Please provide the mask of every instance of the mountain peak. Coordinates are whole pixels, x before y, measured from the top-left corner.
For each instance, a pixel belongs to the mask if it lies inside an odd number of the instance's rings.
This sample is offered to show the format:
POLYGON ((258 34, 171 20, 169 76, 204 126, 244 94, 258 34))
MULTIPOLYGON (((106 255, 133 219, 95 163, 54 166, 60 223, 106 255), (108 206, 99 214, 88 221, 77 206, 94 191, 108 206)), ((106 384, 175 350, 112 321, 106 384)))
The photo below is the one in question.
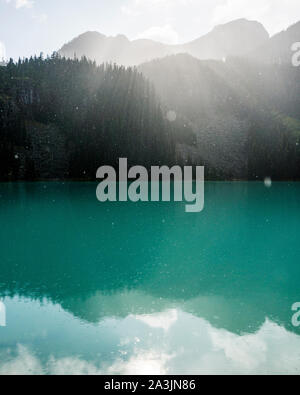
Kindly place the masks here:
POLYGON ((127 42, 129 42, 129 39, 127 38, 128 37, 122 34, 119 34, 113 38, 127 42))
POLYGON ((71 42, 75 41, 76 40, 85 40, 98 39, 102 39, 106 38, 106 36, 97 31, 88 31, 81 34, 77 37, 72 40, 71 42))
POLYGON ((229 26, 240 26, 238 27, 245 26, 258 25, 263 26, 260 22, 243 18, 239 18, 222 24, 217 25, 215 28, 216 29, 220 27, 229 26))
MULTIPOLYGON (((216 26, 211 32, 191 42, 181 45, 174 45, 172 46, 149 40, 137 40, 131 41, 124 35, 110 36, 108 37, 98 32, 92 31, 84 33, 62 47, 62 49, 58 52, 64 56, 72 58, 75 53, 77 57, 85 56, 95 61, 99 64, 108 62, 112 62, 126 66, 130 66, 139 65, 145 62, 171 55, 181 53, 185 53, 202 60, 206 59, 221 60, 228 57, 243 57, 250 53, 254 53, 257 49, 262 47, 267 44, 270 40, 269 34, 261 23, 241 18, 230 22, 216 26)), ((295 31, 297 28, 290 27, 295 31)))
POLYGON ((235 34, 235 33, 239 34, 244 32, 246 31, 250 33, 248 34, 258 34, 265 39, 267 39, 270 37, 269 34, 265 28, 260 22, 256 21, 249 20, 245 18, 241 18, 222 24, 218 25, 214 28, 212 32, 226 31, 228 32, 230 31, 235 34))
POLYGON ((212 59, 219 60, 231 56, 239 57, 255 50, 269 40, 269 35, 263 25, 258 22, 245 19, 239 19, 220 25, 216 26, 211 32, 204 36, 197 39, 191 43, 185 45, 187 52, 200 59, 212 59))
POLYGON ((300 35, 300 21, 281 32, 270 38, 267 42, 252 53, 248 56, 261 62, 268 63, 287 64, 287 63, 291 64, 292 53, 291 50, 292 44, 299 41, 300 35))

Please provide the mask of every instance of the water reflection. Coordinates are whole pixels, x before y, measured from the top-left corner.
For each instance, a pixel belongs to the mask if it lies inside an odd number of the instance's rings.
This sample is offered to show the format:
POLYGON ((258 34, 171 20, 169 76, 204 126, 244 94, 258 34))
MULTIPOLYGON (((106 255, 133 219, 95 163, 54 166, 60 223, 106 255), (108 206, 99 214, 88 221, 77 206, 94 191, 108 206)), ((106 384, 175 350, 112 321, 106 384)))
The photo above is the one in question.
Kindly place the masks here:
MULTIPOLYGON (((0 374, 68 374, 216 374, 299 374, 300 364, 300 337, 267 320, 256 333, 239 336, 223 329, 217 329, 205 320, 177 309, 146 315, 130 315, 123 319, 106 318, 96 326, 84 325, 61 313, 58 307, 48 305, 41 308, 39 318, 51 316, 54 322, 41 322, 38 326, 25 324, 25 332, 15 333, 20 341, 17 347, 1 348, 0 374), (41 346, 50 340, 49 333, 54 327, 59 328, 55 343, 51 341, 51 348, 46 352, 41 353, 41 346), (34 345, 30 341, 30 336, 27 330, 31 328, 34 332, 34 345)), ((33 311, 40 307, 31 305, 33 311)), ((26 304, 25 300, 18 303, 26 304)))
POLYGON ((291 305, 300 300, 299 231, 300 208, 299 204, 300 184, 275 184, 268 190, 263 183, 209 183, 206 187, 206 210, 199 215, 186 215, 181 203, 117 204, 100 205, 95 198, 95 184, 49 183, 45 184, 0 184, 0 215, 2 226, 0 230, 0 298, 4 296, 7 309, 7 328, 0 328, 0 372, 49 373, 180 373, 297 373, 300 366, 299 328, 291 326, 291 305))

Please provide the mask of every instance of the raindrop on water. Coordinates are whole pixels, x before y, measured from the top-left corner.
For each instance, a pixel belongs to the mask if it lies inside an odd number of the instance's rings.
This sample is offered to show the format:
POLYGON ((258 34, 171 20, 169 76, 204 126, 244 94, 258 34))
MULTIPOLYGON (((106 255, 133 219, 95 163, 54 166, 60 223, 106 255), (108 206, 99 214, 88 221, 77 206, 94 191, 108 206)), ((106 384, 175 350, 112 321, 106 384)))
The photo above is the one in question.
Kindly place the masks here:
POLYGON ((265 187, 270 188, 272 187, 272 181, 270 177, 266 177, 264 181, 264 183, 265 187))

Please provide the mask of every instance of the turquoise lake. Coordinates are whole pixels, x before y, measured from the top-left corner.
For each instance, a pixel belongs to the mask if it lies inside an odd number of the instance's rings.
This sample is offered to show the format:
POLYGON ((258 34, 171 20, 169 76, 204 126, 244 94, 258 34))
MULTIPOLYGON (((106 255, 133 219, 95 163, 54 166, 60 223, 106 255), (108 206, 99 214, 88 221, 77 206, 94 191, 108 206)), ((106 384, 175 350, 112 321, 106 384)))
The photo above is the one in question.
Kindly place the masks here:
POLYGON ((0 183, 0 298, 6 309, 6 327, 0 327, 0 374, 211 374, 253 373, 280 374, 300 374, 300 327, 292 326, 292 305, 300 300, 300 183, 274 183, 269 189, 263 183, 209 183, 205 184, 205 210, 198 214, 185 214, 185 203, 99 203, 96 198, 97 183, 0 183))

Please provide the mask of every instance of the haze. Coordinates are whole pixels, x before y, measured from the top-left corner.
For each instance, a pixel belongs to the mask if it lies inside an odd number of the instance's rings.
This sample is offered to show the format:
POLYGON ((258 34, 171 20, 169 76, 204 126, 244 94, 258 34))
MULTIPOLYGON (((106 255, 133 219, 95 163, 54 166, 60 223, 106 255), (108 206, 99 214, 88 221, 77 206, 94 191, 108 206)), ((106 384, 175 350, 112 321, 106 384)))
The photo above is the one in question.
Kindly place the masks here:
POLYGON ((129 39, 148 38, 170 44, 175 44, 187 42, 201 36, 211 30, 215 25, 233 20, 241 17, 261 22, 272 35, 286 28, 300 19, 300 13, 299 0, 287 0, 283 2, 279 0, 113 0, 109 2, 100 0, 75 1, 67 0, 60 1, 56 0, 0 0, 0 59, 11 57, 15 58, 28 56, 42 52, 48 54, 60 48, 66 42, 86 31, 98 31, 106 35, 125 34, 129 39))

